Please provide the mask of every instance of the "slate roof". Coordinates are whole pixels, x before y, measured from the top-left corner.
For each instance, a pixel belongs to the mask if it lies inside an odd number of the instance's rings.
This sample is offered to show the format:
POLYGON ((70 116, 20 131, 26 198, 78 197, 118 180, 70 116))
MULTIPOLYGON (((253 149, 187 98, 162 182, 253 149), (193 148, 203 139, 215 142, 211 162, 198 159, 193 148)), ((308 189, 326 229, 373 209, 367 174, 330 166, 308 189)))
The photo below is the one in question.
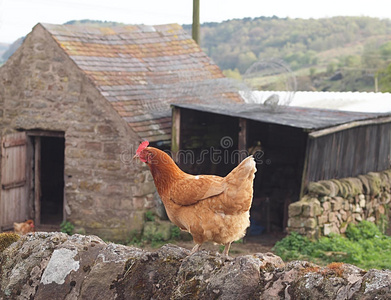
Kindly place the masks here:
MULTIPOLYGON (((323 109, 298 107, 284 106, 278 107, 275 111, 262 104, 246 103, 239 103, 225 104, 224 106, 212 104, 200 104, 184 103, 182 104, 172 104, 176 107, 229 116, 242 118, 267 123, 288 126, 302 129, 306 131, 311 132, 357 121, 372 120, 391 116, 391 113, 372 113, 354 112, 323 109)), ((388 117, 387 122, 391 121, 388 117)))
POLYGON ((41 24, 53 37, 59 45, 89 78, 124 120, 137 132, 141 139, 152 141, 166 140, 170 139, 171 129, 171 112, 169 104, 174 102, 187 103, 200 103, 239 102, 241 98, 234 88, 230 87, 219 68, 201 49, 179 25, 173 24, 153 26, 139 25, 132 25, 117 27, 88 27, 76 25, 63 25, 41 24))

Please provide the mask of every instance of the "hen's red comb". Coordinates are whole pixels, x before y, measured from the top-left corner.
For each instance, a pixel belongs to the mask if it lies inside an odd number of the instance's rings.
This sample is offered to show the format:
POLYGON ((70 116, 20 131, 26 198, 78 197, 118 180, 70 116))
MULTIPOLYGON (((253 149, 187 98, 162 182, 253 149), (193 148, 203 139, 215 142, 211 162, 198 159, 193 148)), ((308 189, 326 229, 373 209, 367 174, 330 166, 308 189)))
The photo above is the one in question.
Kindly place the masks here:
POLYGON ((136 152, 136 154, 138 154, 146 148, 149 144, 149 142, 147 141, 145 141, 141 143, 138 148, 136 152))

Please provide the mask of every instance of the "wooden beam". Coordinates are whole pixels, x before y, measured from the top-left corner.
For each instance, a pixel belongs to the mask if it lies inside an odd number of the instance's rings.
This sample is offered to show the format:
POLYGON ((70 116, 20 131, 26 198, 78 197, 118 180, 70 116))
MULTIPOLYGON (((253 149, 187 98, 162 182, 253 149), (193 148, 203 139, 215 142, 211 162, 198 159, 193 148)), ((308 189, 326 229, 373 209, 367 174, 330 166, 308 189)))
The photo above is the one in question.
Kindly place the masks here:
POLYGON ((240 152, 240 160, 243 160, 247 155, 247 119, 239 118, 239 128, 238 145, 238 149, 240 152))
POLYGON ((21 146, 26 144, 26 139, 24 138, 26 137, 22 138, 18 140, 4 141, 3 146, 5 148, 9 148, 14 147, 21 146))
POLYGON ((200 45, 200 0, 193 0, 193 16, 192 33, 192 37, 195 42, 199 45, 200 45))
POLYGON ((171 148, 172 154, 174 161, 178 162, 178 158, 177 155, 181 148, 181 109, 177 107, 172 107, 172 122, 171 143, 171 148))
POLYGON ((312 138, 316 138, 333 133, 356 127, 368 125, 382 124, 391 122, 391 116, 386 116, 388 117, 383 117, 375 119, 356 121, 336 126, 316 131, 309 133, 309 137, 312 138))
POLYGON ((27 186, 28 192, 27 190, 28 208, 28 219, 32 219, 34 220, 34 187, 34 175, 33 171, 34 161, 34 139, 30 137, 27 137, 26 142, 27 143, 26 148, 27 146, 26 153, 26 176, 27 186))
POLYGON ((63 133, 65 132, 57 131, 47 131, 29 130, 31 131, 26 131, 26 134, 29 136, 37 136, 52 137, 56 137, 63 138, 65 134, 63 133))
POLYGON ((35 168, 34 173, 34 205, 35 209, 34 218, 35 226, 40 225, 41 209, 41 184, 40 180, 41 176, 41 138, 39 137, 35 137, 35 141, 34 164, 35 168))
POLYGON ((310 142, 310 138, 308 137, 307 136, 306 147, 306 148, 304 160, 303 169, 301 181, 300 192, 299 197, 299 201, 304 195, 305 189, 308 182, 307 181, 307 177, 308 169, 307 171, 308 166, 309 156, 308 158, 310 151, 309 147, 310 142))
POLYGON ((25 180, 16 181, 5 184, 2 184, 2 189, 5 190, 13 189, 15 188, 24 186, 26 184, 26 180, 24 179, 25 180))

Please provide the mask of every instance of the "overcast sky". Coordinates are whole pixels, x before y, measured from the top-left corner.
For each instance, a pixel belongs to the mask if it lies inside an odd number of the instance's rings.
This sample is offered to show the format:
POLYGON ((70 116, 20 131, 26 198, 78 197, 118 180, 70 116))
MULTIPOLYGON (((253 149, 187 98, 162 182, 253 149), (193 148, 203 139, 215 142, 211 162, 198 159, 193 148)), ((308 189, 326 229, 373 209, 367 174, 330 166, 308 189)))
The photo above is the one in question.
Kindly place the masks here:
MULTIPOLYGON (((191 24, 192 20, 192 0, 64 0, 0 0, 0 42, 10 43, 30 32, 33 26, 40 22, 59 24, 72 20, 90 19, 95 20, 122 22, 128 24, 146 24, 151 25, 172 23, 191 24)), ((316 1, 312 0, 273 0, 269 1, 257 0, 200 0, 201 10, 200 16, 201 22, 220 22, 228 19, 249 17, 270 16, 297 18, 319 18, 335 16, 367 16, 383 18, 391 18, 391 11, 384 0, 361 1, 343 0, 316 1)))

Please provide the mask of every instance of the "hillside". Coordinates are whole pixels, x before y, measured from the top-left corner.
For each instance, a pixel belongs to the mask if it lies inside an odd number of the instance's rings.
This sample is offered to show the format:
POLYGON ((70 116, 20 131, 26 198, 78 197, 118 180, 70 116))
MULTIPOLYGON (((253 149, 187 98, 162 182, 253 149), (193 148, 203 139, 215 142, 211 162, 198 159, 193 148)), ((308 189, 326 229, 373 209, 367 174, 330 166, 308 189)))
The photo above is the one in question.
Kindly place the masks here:
POLYGON ((0 66, 1 64, 2 59, 1 59, 3 55, 7 50, 9 48, 10 44, 5 43, 1 43, 0 41, 0 66))
MULTIPOLYGON (((260 17, 258 18, 235 19, 218 23, 204 23, 201 27, 201 46, 206 52, 225 72, 227 76, 240 78, 253 63, 257 61, 275 58, 282 59, 295 74, 298 82, 298 90, 367 91, 374 91, 374 75, 378 70, 387 66, 391 59, 391 20, 365 17, 338 17, 319 19, 297 19, 270 17, 260 17)), ((273 84, 264 84, 258 82, 260 89, 273 89, 273 84)), ((185 29, 190 30, 192 25, 184 25, 185 29)))
MULTIPOLYGON (((201 28, 201 47, 218 65, 224 72, 226 76, 241 80, 251 78, 249 84, 257 89, 266 90, 284 89, 284 77, 276 70, 274 65, 270 66, 269 61, 276 60, 283 62, 283 69, 298 82, 296 90, 325 91, 391 91, 391 86, 385 87, 384 82, 390 81, 381 79, 379 70, 384 70, 391 63, 391 19, 382 19, 366 17, 337 17, 318 19, 301 19, 279 18, 274 16, 228 20, 220 23, 202 23, 201 28), (258 74, 249 74, 245 71, 256 62, 262 62, 258 69, 258 74)), ((86 20, 68 21, 66 24, 97 26, 114 26, 123 24, 114 22, 86 20)), ((0 43, 0 64, 8 58, 17 48, 22 40, 12 44, 8 51, 3 50, 4 46, 0 43)), ((182 26, 191 34, 191 24, 182 26)))
POLYGON ((0 56, 7 50, 10 44, 5 43, 1 43, 0 41, 0 56))

